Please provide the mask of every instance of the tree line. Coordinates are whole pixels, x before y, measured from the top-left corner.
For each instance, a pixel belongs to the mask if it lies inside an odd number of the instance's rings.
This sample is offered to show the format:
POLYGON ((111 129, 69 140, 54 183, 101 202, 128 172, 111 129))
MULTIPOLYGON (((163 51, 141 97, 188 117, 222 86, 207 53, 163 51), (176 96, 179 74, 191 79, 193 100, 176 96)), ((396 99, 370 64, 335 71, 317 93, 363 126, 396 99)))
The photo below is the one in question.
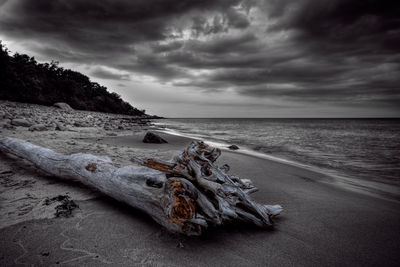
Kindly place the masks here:
POLYGON ((68 103, 73 109, 95 111, 131 115, 144 115, 144 111, 135 108, 121 99, 120 95, 108 92, 107 88, 95 82, 91 82, 89 78, 81 73, 69 69, 65 69, 59 66, 58 62, 54 61, 50 63, 38 63, 34 57, 27 56, 29 55, 16 53, 11 56, 8 49, 0 42, 0 99, 5 100, 46 105, 52 105, 57 102, 63 102, 68 103))

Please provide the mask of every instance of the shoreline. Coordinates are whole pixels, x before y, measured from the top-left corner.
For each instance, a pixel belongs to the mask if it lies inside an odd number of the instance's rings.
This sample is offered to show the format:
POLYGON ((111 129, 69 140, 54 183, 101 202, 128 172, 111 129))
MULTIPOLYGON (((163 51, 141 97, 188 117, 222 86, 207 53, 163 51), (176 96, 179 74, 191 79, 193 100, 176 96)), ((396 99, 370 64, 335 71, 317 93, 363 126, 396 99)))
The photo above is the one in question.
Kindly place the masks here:
MULTIPOLYGON (((367 180, 363 180, 359 178, 341 175, 330 172, 321 168, 274 156, 259 152, 246 147, 233 151, 227 147, 231 144, 211 141, 204 138, 200 138, 176 131, 171 129, 165 130, 156 127, 154 131, 160 133, 172 136, 177 136, 194 140, 200 140, 220 149, 226 153, 237 153, 270 161, 303 169, 332 178, 333 179, 328 179, 330 183, 334 183, 338 186, 351 191, 396 202, 400 203, 400 189, 393 185, 382 182, 378 182, 367 180)), ((326 182, 327 179, 323 179, 319 182, 326 182)))
MULTIPOLYGON (((258 202, 268 204, 281 204, 284 209, 283 213, 277 217, 275 226, 272 232, 259 230, 254 232, 240 228, 231 232, 221 228, 213 230, 198 240, 185 240, 184 246, 190 244, 194 250, 204 242, 208 245, 207 239, 209 234, 216 235, 217 243, 221 242, 229 247, 235 242, 241 242, 240 249, 255 254, 254 264, 264 265, 268 263, 273 266, 296 264, 298 266, 322 265, 359 266, 371 266, 378 263, 388 266, 395 266, 394 258, 398 257, 394 248, 399 241, 400 233, 395 229, 400 220, 398 212, 399 202, 350 190, 337 185, 332 177, 306 169, 249 155, 244 155, 236 151, 224 150, 217 161, 218 165, 227 163, 231 168, 230 173, 239 177, 251 179, 259 191, 251 196, 258 202), (265 251, 286 256, 275 258, 271 261, 265 256, 265 251), (275 247, 269 242, 275 243, 275 247)), ((171 156, 180 151, 194 139, 185 137, 175 136, 159 132, 160 136, 167 140, 169 144, 141 144, 141 136, 110 137, 101 141, 123 146, 155 148, 159 151, 169 150, 171 156)), ((240 265, 226 258, 219 260, 210 249, 206 250, 213 265, 232 266, 240 265)), ((241 261, 242 266, 251 264, 241 261)))
MULTIPOLYGON (((329 176, 294 166, 225 150, 217 161, 218 165, 227 164, 232 168, 228 173, 252 180, 259 191, 250 196, 259 203, 283 205, 284 212, 275 219, 275 226, 269 230, 234 224, 210 229, 197 239, 172 235, 142 212, 110 198, 78 182, 56 178, 40 171, 34 165, 10 155, 0 154, 0 254, 0 266, 45 265, 122 266, 273 266, 397 266, 399 260, 400 233, 398 226, 400 222, 400 203, 347 190, 336 185, 329 176), (52 199, 60 195, 69 197, 80 207, 72 211, 71 217, 55 218, 55 209, 59 202, 44 206, 46 199, 52 199)), ((25 127, 16 126, 12 129, 2 129, 2 135, 23 139, 64 154, 85 153, 108 156, 116 163, 130 166, 132 157, 168 160, 182 151, 192 139, 176 136, 159 134, 167 139, 168 144, 149 144, 141 142, 148 127, 138 127, 126 124, 126 129, 109 130, 94 125, 90 127, 76 127, 73 122, 87 113, 65 113, 65 124, 69 127, 64 131, 56 131, 51 128, 40 132, 30 131, 25 127)))

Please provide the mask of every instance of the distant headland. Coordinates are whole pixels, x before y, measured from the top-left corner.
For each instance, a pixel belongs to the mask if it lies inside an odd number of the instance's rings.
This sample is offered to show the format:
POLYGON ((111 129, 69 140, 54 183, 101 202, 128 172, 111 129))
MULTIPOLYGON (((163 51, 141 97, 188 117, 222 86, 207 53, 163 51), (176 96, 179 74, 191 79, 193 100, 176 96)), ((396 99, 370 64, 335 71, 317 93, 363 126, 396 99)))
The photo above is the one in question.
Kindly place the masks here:
POLYGON ((9 50, 0 42, 0 99, 4 100, 44 105, 50 106, 58 102, 64 102, 70 105, 73 109, 139 116, 146 116, 145 111, 137 109, 127 102, 126 102, 115 92, 110 93, 107 88, 95 82, 90 81, 88 77, 76 71, 60 67, 58 62, 54 61, 50 63, 38 63, 35 58, 24 54, 15 53, 11 56, 9 50))

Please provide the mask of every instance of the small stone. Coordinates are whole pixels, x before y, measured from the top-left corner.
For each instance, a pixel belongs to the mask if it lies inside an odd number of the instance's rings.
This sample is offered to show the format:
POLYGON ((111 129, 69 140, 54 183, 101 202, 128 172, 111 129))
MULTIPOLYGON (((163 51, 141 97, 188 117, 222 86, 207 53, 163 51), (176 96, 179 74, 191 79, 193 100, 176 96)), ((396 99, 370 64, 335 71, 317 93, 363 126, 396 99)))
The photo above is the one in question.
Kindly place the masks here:
POLYGON ((33 125, 30 127, 29 128, 30 131, 43 131, 47 130, 47 127, 43 124, 36 124, 34 125, 33 125))
POLYGON ((0 128, 5 128, 9 125, 10 125, 8 121, 4 120, 2 121, 0 121, 0 128))
POLYGON ((12 130, 16 129, 16 127, 12 125, 7 123, 8 124, 3 124, 3 128, 10 130, 12 130))
POLYGON ((54 129, 56 127, 56 123, 52 122, 49 123, 48 124, 47 122, 46 127, 54 129))
POLYGON ((55 130, 60 131, 64 131, 68 130, 67 127, 63 126, 60 122, 55 122, 56 125, 55 130))
POLYGON ((53 106, 63 110, 66 111, 73 111, 73 110, 67 103, 59 102, 60 103, 55 103, 53 106))
POLYGON ((28 127, 32 126, 32 123, 25 119, 13 119, 11 122, 12 125, 17 126, 28 127))
POLYGON ((162 138, 158 135, 151 132, 147 132, 143 140, 144 143, 157 143, 159 144, 164 143, 168 143, 167 141, 162 138))
POLYGON ((4 118, 9 119, 11 120, 13 117, 13 115, 9 114, 11 113, 5 112, 4 117, 4 118))

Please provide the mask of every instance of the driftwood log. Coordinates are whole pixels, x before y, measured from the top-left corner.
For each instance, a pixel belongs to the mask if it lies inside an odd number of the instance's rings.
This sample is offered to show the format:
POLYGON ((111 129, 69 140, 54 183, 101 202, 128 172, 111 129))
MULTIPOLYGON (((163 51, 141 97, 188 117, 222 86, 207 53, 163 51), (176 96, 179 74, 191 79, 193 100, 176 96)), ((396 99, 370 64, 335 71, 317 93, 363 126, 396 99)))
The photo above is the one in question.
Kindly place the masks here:
POLYGON ((59 177, 76 179, 87 185, 93 186, 105 194, 126 203, 147 213, 156 221, 170 231, 191 236, 200 234, 209 226, 220 225, 228 221, 245 221, 261 227, 267 227, 272 225, 271 218, 279 214, 283 209, 278 205, 261 205, 250 199, 249 194, 257 190, 249 180, 227 174, 229 166, 218 167, 215 162, 222 152, 218 149, 213 148, 200 141, 194 141, 180 154, 170 162, 166 162, 153 159, 134 159, 135 165, 120 167, 107 157, 80 153, 69 155, 64 155, 19 139, 7 137, 0 137, 0 151, 10 153, 30 161, 42 170, 59 177))

